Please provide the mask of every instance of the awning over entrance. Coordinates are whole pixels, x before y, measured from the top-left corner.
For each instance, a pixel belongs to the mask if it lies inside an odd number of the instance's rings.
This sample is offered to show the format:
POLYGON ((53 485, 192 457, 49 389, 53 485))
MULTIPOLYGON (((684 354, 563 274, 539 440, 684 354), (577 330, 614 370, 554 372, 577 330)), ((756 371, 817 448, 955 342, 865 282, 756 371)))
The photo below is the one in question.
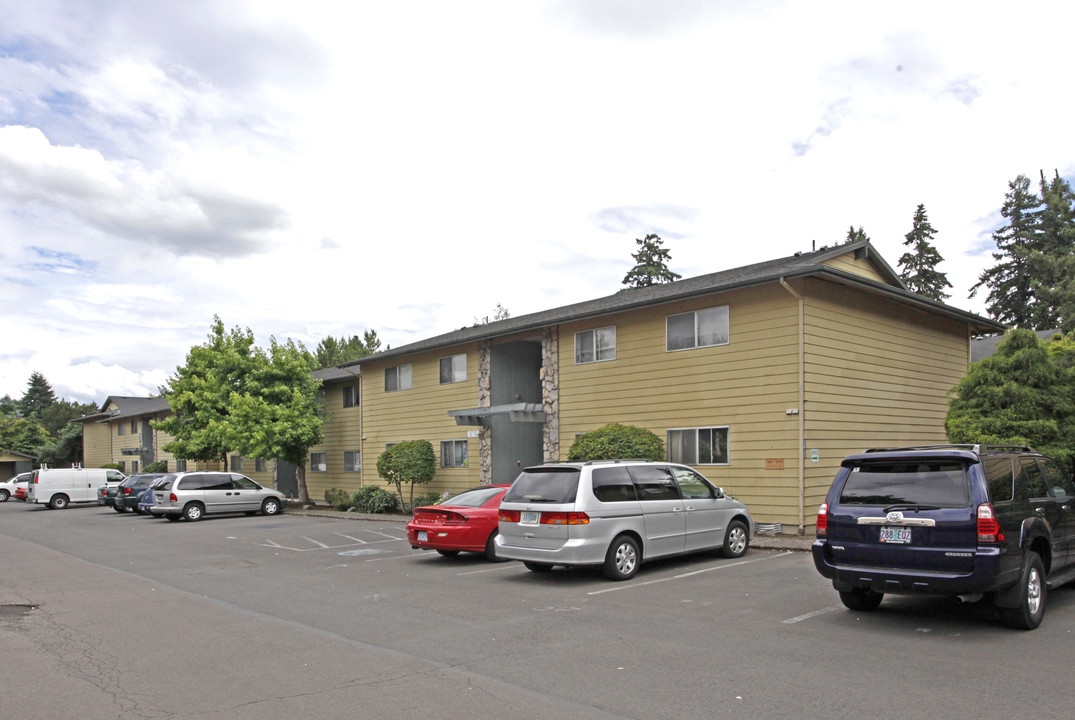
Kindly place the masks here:
POLYGON ((490 427, 493 416, 506 416, 509 422, 540 423, 545 422, 545 414, 540 403, 515 403, 484 408, 480 408, 448 411, 448 415, 455 418, 457 425, 464 426, 477 426, 490 427))

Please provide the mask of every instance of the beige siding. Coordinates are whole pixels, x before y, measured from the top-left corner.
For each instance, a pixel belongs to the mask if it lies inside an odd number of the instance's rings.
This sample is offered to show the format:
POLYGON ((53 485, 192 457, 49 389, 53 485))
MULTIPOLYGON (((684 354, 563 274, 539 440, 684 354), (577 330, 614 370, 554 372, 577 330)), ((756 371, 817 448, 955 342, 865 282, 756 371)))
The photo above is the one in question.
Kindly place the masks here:
POLYGON ((807 462, 806 496, 807 524, 813 525, 812 513, 821 502, 842 457, 872 447, 945 442, 944 420, 947 408, 946 394, 968 370, 968 329, 965 324, 920 312, 841 286, 811 280, 806 291, 806 448, 819 450, 819 462, 807 462))
POLYGON ((112 427, 106 422, 104 423, 90 420, 83 423, 83 467, 100 467, 112 461, 111 440, 112 427))
POLYGON ((321 503, 325 501, 325 492, 331 488, 338 488, 352 493, 362 487, 363 472, 344 471, 344 453, 351 451, 362 452, 361 420, 363 397, 359 396, 360 406, 343 408, 344 387, 359 387, 359 377, 352 380, 325 384, 324 394, 327 419, 323 426, 324 441, 308 452, 326 452, 326 472, 315 472, 308 461, 306 475, 307 487, 311 500, 321 503))
POLYGON ((395 490, 377 475, 376 460, 390 443, 414 440, 429 440, 438 459, 437 473, 430 485, 415 488, 416 495, 432 492, 457 492, 479 484, 479 441, 477 437, 468 438, 469 431, 478 429, 459 425, 447 414, 450 410, 474 408, 478 406, 478 347, 476 343, 379 362, 371 362, 362 366, 363 416, 366 439, 362 443, 362 474, 364 484, 395 490), (468 468, 444 468, 439 465, 440 442, 451 440, 468 440, 468 468), (467 354, 467 376, 466 381, 442 385, 439 381, 439 359, 462 353, 467 354), (384 377, 386 368, 410 362, 412 369, 412 388, 385 393, 384 377))
POLYGON ((880 282, 891 284, 891 282, 877 270, 876 265, 869 259, 856 259, 853 253, 847 253, 825 262, 824 264, 837 269, 852 273, 880 282))
POLYGON ((786 411, 798 404, 798 312, 796 300, 778 285, 726 293, 560 327, 560 430, 561 456, 565 459, 576 435, 614 421, 648 428, 666 440, 669 428, 729 427, 729 465, 696 465, 696 469, 746 503, 758 519, 768 522, 798 523, 798 419, 786 411), (669 315, 724 305, 729 307, 729 345, 666 352, 665 318, 669 315), (574 333, 608 325, 616 325, 617 353, 614 361, 575 365, 574 333), (767 469, 766 460, 780 460, 784 469, 767 469))

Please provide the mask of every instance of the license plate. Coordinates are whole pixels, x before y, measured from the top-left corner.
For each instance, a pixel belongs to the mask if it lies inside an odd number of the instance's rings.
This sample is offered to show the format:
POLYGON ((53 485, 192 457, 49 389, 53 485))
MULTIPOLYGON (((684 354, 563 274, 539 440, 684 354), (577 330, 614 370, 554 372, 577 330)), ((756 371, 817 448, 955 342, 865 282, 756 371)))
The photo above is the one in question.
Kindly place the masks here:
POLYGON ((911 542, 911 528, 903 527, 882 527, 880 530, 880 542, 885 543, 906 544, 911 542))
POLYGON ((538 524, 540 520, 540 512, 534 512, 522 512, 520 516, 520 524, 538 524))
POLYGON ((428 542, 428 535, 427 531, 418 531, 418 540, 421 542, 428 542))

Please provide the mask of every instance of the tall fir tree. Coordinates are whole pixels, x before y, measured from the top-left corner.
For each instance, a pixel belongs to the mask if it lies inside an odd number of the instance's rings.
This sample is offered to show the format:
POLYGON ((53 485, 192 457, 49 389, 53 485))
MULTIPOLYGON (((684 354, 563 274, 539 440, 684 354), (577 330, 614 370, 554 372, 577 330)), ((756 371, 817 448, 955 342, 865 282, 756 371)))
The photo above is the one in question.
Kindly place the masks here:
POLYGON ((667 264, 670 259, 670 252, 664 247, 661 238, 655 234, 647 234, 644 239, 636 239, 639 249, 637 253, 631 254, 636 264, 624 277, 622 284, 630 288, 638 288, 651 286, 657 284, 668 283, 680 279, 680 275, 670 270, 667 264))
POLYGON ((1075 304, 1069 293, 1075 290, 1071 280, 1075 250, 1075 198, 1069 184, 1058 176, 1047 182, 1042 173, 1040 197, 1030 191, 1030 179, 1022 175, 1010 182, 1001 214, 1008 222, 992 235, 999 251, 992 254, 997 264, 983 272, 969 293, 972 298, 982 286, 988 287, 987 310, 994 319, 1023 328, 1038 330, 1051 329, 1065 325, 1060 309, 1075 304))
POLYGON ((849 244, 862 241, 869 241, 870 237, 865 232, 861 224, 856 230, 853 225, 849 226, 849 230, 844 242, 844 244, 849 244))
POLYGON ((912 230, 905 235, 904 246, 909 246, 912 250, 903 254, 899 260, 898 265, 901 269, 901 278, 911 291, 935 301, 944 301, 951 296, 943 290, 952 287, 945 274, 935 269, 944 259, 931 242, 935 237, 936 231, 929 222, 924 205, 920 204, 917 208, 913 219, 912 230))
POLYGON ((57 400, 50 384, 43 374, 35 371, 31 374, 26 391, 17 404, 17 409, 20 416, 26 418, 36 418, 57 400))

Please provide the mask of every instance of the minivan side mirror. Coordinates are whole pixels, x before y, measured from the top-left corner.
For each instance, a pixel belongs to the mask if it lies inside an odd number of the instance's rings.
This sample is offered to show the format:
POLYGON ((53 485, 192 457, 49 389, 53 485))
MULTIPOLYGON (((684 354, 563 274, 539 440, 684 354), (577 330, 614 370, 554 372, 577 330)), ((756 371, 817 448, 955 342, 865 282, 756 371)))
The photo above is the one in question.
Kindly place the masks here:
POLYGON ((716 487, 715 489, 716 493, 715 495, 716 499, 723 499, 725 496, 723 489, 720 487, 716 487))

